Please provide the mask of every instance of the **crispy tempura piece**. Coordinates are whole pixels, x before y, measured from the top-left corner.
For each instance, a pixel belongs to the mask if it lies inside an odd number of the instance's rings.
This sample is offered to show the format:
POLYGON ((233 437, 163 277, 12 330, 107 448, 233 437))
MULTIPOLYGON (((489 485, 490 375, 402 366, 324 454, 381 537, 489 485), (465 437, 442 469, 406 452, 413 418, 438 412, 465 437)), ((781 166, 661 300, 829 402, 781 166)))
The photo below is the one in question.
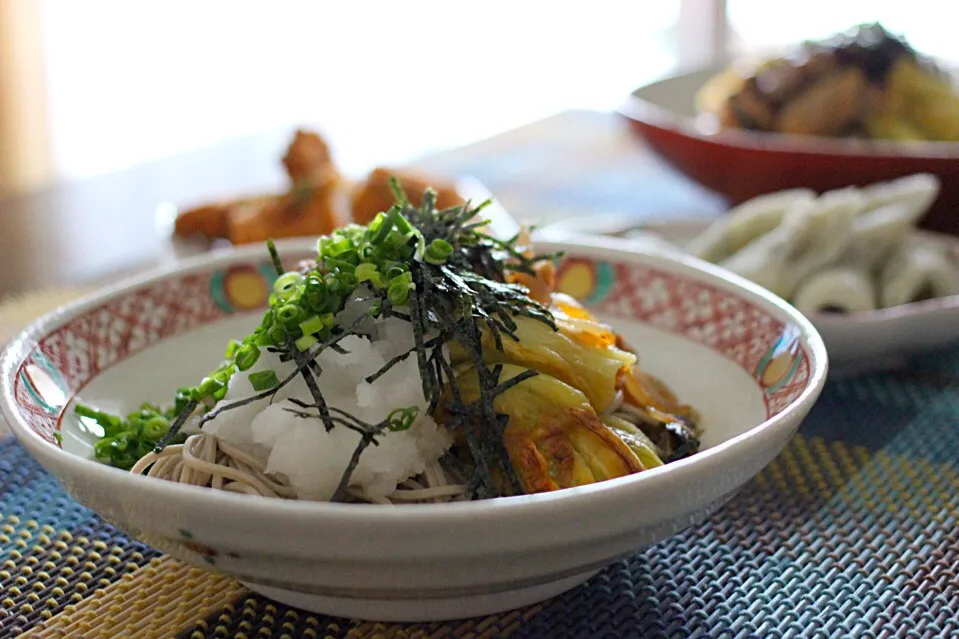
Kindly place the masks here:
POLYGON ((426 189, 431 186, 437 193, 437 208, 441 209, 465 203, 464 198, 459 195, 452 184, 429 178, 418 173, 407 170, 401 171, 382 167, 373 170, 364 182, 359 185, 352 193, 351 204, 353 221, 359 224, 368 224, 379 213, 387 210, 394 204, 395 200, 390 184, 390 177, 396 177, 405 191, 410 202, 416 206, 420 206, 426 189))
POLYGON ((221 203, 200 206, 179 213, 175 221, 175 234, 182 237, 200 235, 209 239, 225 237, 228 231, 228 218, 230 203, 221 203))
POLYGON ((227 238, 236 245, 265 241, 271 239, 328 234, 345 223, 345 216, 337 209, 336 180, 331 180, 325 183, 298 187, 291 192, 264 202, 235 206, 229 212, 227 238))
POLYGON ((338 173, 326 142, 316 133, 298 129, 282 160, 287 172, 293 184, 308 183, 324 183, 338 173))
POLYGON ((209 239, 226 238, 236 244, 254 242, 274 238, 328 233, 344 221, 337 210, 335 194, 339 180, 339 174, 333 162, 327 144, 318 134, 298 129, 282 160, 293 186, 287 193, 261 195, 204 205, 181 212, 175 221, 175 233, 180 236, 200 235, 209 239))
POLYGON ((229 235, 230 218, 232 213, 235 209, 242 208, 247 210, 265 206, 280 197, 276 195, 263 195, 252 197, 207 204, 180 212, 175 221, 175 234, 184 237, 195 235, 200 235, 208 239, 225 238, 229 235))

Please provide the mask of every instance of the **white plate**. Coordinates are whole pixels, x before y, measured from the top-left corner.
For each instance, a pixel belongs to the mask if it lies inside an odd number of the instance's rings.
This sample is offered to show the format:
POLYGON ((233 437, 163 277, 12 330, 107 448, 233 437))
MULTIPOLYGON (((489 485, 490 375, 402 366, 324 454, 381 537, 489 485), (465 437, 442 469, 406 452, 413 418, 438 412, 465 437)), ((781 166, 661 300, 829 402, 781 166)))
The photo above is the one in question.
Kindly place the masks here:
MULTIPOLYGON (((951 296, 873 311, 848 314, 817 314, 810 317, 826 344, 833 373, 850 374, 903 365, 913 355, 959 344, 959 296, 951 296)), ((588 233, 642 239, 664 249, 681 249, 710 225, 712 220, 692 219, 637 224, 616 216, 593 218, 576 218, 557 223, 543 229, 538 237, 548 239, 552 232, 588 233)), ((919 236, 925 242, 946 246, 959 256, 959 238, 937 233, 920 231, 919 236)))

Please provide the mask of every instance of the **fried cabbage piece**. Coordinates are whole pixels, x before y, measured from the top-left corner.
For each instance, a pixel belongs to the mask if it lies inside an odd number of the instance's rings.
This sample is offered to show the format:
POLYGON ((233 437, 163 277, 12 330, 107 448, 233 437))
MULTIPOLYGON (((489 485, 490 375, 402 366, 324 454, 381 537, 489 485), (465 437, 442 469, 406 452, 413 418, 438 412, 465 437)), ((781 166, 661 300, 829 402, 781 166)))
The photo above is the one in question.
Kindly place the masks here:
MULTIPOLYGON (((493 335, 488 329, 484 329, 482 338, 483 360, 489 364, 512 364, 535 370, 555 378, 582 392, 596 412, 603 413, 612 405, 617 392, 617 377, 621 369, 635 364, 637 356, 617 347, 614 333, 590 317, 571 317, 563 312, 561 306, 553 309, 558 330, 554 331, 545 323, 526 317, 515 317, 517 342, 504 335, 501 339, 502 349, 498 348, 493 335)), ((455 363, 467 361, 466 353, 455 343, 450 345, 451 360, 455 363)))
MULTIPOLYGON (((492 405, 497 412, 509 416, 501 438, 524 493, 543 492, 583 485, 636 473, 646 469, 636 453, 601 420, 585 395, 575 388, 547 374, 538 374, 507 389, 496 396, 492 405)), ((469 405, 480 400, 479 378, 475 368, 470 367, 456 379, 462 402, 469 405)), ((519 365, 503 364, 496 383, 503 383, 527 370, 519 365)), ((477 428, 490 428, 485 423, 477 428)))

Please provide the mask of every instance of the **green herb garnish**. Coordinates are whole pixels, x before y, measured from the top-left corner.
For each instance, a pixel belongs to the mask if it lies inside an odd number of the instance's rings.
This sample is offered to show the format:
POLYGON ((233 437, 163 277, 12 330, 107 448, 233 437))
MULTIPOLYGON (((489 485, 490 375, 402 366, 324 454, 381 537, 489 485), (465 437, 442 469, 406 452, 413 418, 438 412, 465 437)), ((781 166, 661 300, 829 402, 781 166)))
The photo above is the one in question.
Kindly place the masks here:
MULTIPOLYGON (((128 470, 142 457, 151 451, 157 443, 169 433, 172 421, 178 417, 178 405, 163 411, 156 405, 151 403, 143 403, 140 409, 129 414, 124 418, 108 414, 83 404, 78 404, 75 408, 75 412, 79 417, 94 422, 103 430, 103 434, 94 446, 94 453, 97 460, 115 467, 128 470)), ((171 439, 170 443, 182 443, 186 436, 180 435, 171 439)))

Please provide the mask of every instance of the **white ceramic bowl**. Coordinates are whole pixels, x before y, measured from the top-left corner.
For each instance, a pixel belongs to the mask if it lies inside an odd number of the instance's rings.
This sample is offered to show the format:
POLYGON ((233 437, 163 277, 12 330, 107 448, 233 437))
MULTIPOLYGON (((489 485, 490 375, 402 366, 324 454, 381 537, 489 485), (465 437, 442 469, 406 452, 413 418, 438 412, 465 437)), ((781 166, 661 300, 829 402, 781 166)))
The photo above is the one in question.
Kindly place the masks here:
MULTIPOLYGON (((561 242, 568 255, 558 273, 560 288, 581 298, 638 349, 641 366, 660 376, 704 415, 704 450, 689 459, 629 477, 554 493, 467 503, 399 506, 352 505, 253 498, 130 475, 91 461, 91 439, 71 412, 76 395, 105 409, 130 410, 144 400, 166 401, 177 386, 193 382, 220 360, 225 341, 253 327, 269 286, 268 257, 261 246, 211 254, 115 286, 40 319, 13 341, 0 360, 0 406, 16 436, 75 498, 130 535, 183 560, 234 575, 252 589, 278 601, 329 614, 376 620, 439 620, 486 614, 530 604, 574 587, 611 562, 697 523, 723 504, 780 452, 816 401, 826 378, 826 349, 813 327, 791 307, 751 284, 697 260, 650 250, 637 253, 635 244, 621 240, 597 238, 561 242)), ((281 253, 289 259, 308 255, 313 241, 281 243, 281 253)))

